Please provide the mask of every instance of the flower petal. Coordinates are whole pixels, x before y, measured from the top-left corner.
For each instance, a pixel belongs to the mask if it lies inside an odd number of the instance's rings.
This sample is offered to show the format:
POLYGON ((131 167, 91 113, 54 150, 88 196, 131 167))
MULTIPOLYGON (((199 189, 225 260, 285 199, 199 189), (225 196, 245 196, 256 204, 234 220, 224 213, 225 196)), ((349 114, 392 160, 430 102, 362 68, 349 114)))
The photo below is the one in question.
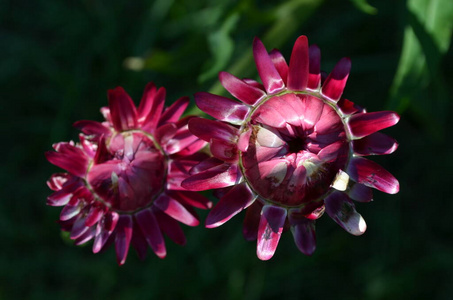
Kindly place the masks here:
POLYGON ((350 233, 357 236, 361 235, 365 232, 367 227, 365 222, 363 218, 360 214, 356 212, 354 204, 345 193, 335 191, 332 193, 324 200, 327 214, 337 223, 343 228, 350 233))
POLYGON ((117 257, 117 261, 119 265, 123 265, 125 263, 129 249, 133 231, 133 221, 131 215, 120 215, 116 229, 115 242, 115 246, 117 257))
POLYGON ((354 200, 360 202, 369 202, 373 200, 373 196, 372 189, 369 187, 362 184, 356 183, 355 184, 351 186, 350 190, 348 192, 349 197, 354 200))
POLYGON ((290 61, 287 86, 289 90, 298 91, 302 91, 306 89, 309 75, 309 61, 308 40, 306 36, 300 36, 296 41, 293 48, 290 61))
POLYGON ((265 47, 261 41, 257 38, 255 38, 253 44, 253 53, 255 61, 256 66, 260 77, 265 89, 268 94, 273 94, 282 90, 285 86, 283 81, 273 63, 265 47))
POLYGON ((176 220, 170 217, 164 213, 159 209, 155 207, 151 207, 153 208, 153 212, 157 220, 162 231, 174 242, 179 245, 183 245, 186 243, 186 239, 184 233, 179 224, 176 220))
POLYGON ((320 86, 321 80, 320 68, 321 54, 319 47, 316 45, 311 45, 309 48, 309 74, 308 79, 307 88, 313 90, 318 90, 320 86))
POLYGON ((236 164, 228 164, 226 163, 216 167, 214 167, 199 173, 191 176, 185 180, 181 183, 182 187, 188 190, 195 191, 200 191, 204 190, 222 188, 234 185, 241 178, 240 171, 236 164))
POLYGON ((123 131, 133 129, 137 127, 137 114, 135 106, 132 100, 126 92, 122 87, 118 87, 110 90, 108 92, 109 107, 113 125, 116 131, 123 131))
POLYGON ((353 180, 359 183, 379 190, 386 193, 390 194, 394 194, 398 193, 399 189, 399 183, 397 179, 391 174, 375 162, 369 160, 361 157, 355 157, 351 159, 348 167, 347 172, 353 180))
POLYGON ((166 255, 166 250, 164 240, 158 223, 152 211, 148 208, 149 209, 144 209, 140 211, 135 214, 135 218, 144 237, 149 245, 155 253, 159 258, 164 258, 166 255))
POLYGON ((209 142, 212 139, 217 139, 227 141, 233 141, 237 138, 238 130, 234 127, 222 122, 200 118, 194 118, 189 121, 189 129, 191 133, 204 140, 209 142))
POLYGON ((206 228, 212 228, 217 227, 223 224, 247 207, 252 204, 256 197, 249 187, 248 188, 248 183, 244 182, 238 185, 237 185, 222 197, 215 207, 211 210, 206 220, 206 228))
POLYGON ((316 248, 315 222, 316 221, 308 219, 294 211, 290 210, 288 217, 289 221, 291 225, 291 229, 294 239, 296 245, 300 251, 306 255, 312 255, 316 248))
POLYGON ((181 97, 172 104, 172 105, 165 109, 159 121, 159 126, 161 126, 167 123, 174 123, 178 121, 184 112, 188 105, 190 101, 191 100, 187 97, 181 97))
POLYGON ((400 118, 398 114, 392 111, 380 111, 378 112, 364 113, 360 113, 352 115, 349 119, 348 123, 352 134, 356 138, 361 138, 372 134, 378 131, 389 127, 394 125, 398 122, 400 118))
POLYGON ((353 141, 353 145, 354 153, 358 155, 381 155, 390 154, 394 152, 398 147, 398 143, 394 139, 389 136, 379 132, 376 132, 372 134, 361 139, 355 140, 353 141))
POLYGON ((152 133, 154 132, 158 124, 161 117, 166 95, 166 90, 162 87, 154 94, 151 93, 146 96, 148 101, 152 102, 152 108, 146 108, 150 110, 143 121, 142 130, 152 133))
POLYGON ((218 120, 228 122, 234 124, 242 124, 250 110, 248 106, 234 100, 224 97, 204 92, 200 92, 195 94, 195 100, 197 105, 200 109, 218 120))
POLYGON ((157 90, 155 85, 152 81, 146 85, 146 86, 144 90, 142 98, 137 111, 138 120, 141 124, 144 121, 150 112, 153 106, 156 93, 157 90))
POLYGON ((170 216, 176 220, 189 226, 198 226, 199 222, 198 218, 194 215, 183 205, 181 203, 165 194, 161 194, 154 202, 154 205, 160 209, 165 213, 170 216))
POLYGON ((81 120, 74 123, 73 126, 78 129, 82 131, 84 134, 89 135, 94 135, 98 136, 105 135, 107 136, 111 134, 111 133, 110 129, 99 122, 88 120, 81 120))
POLYGON ((342 58, 336 65, 323 84, 321 92, 326 97, 335 102, 337 102, 340 98, 343 93, 350 71, 351 67, 351 62, 349 58, 342 58))
POLYGON ((270 205, 265 205, 262 210, 258 232, 257 251, 257 255, 259 259, 264 260, 269 260, 274 254, 276 250, 285 222, 287 214, 287 209, 270 205))
POLYGON ((236 98, 246 104, 253 105, 266 96, 265 92, 258 87, 250 84, 245 81, 240 79, 229 73, 225 72, 219 72, 219 79, 223 87, 229 92, 236 98))
POLYGON ((288 72, 289 68, 285 59, 281 53, 281 52, 276 49, 273 49, 269 54, 270 57, 275 67, 280 75, 280 76, 284 82, 285 86, 287 84, 288 72))
POLYGON ((260 201, 254 201, 246 210, 246 212, 243 225, 243 234, 244 238, 248 241, 253 241, 257 239, 258 231, 258 229, 260 221, 261 211, 263 206, 260 201))

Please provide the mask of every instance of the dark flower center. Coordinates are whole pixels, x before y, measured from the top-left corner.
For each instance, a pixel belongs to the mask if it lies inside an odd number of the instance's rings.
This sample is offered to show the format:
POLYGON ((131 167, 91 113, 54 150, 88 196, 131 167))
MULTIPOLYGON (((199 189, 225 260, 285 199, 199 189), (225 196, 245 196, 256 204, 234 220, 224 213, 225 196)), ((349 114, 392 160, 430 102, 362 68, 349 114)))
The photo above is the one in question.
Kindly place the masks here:
POLYGON ((288 148, 288 152, 291 153, 297 153, 305 149, 305 141, 303 138, 297 137, 288 141, 287 142, 288 148))

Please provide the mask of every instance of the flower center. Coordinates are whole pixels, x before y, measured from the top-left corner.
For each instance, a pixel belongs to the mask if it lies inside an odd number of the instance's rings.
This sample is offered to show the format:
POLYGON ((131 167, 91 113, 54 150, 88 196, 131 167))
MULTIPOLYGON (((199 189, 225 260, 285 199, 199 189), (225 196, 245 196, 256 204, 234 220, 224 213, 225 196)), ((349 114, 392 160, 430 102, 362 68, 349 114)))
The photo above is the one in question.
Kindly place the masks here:
POLYGON ((242 169, 247 180, 263 202, 269 202, 289 207, 302 207, 319 200, 329 191, 331 184, 339 170, 343 168, 347 161, 349 148, 343 123, 340 117, 332 107, 320 98, 311 95, 288 93, 272 97, 259 106, 252 115, 249 124, 253 129, 249 142, 249 146, 246 152, 242 153, 242 169))
POLYGON ((114 210, 122 212, 132 212, 148 206, 151 204, 155 196, 159 194, 164 186, 166 175, 166 159, 164 155, 156 146, 152 139, 147 135, 139 131, 134 132, 124 132, 116 134, 111 138, 107 146, 108 152, 103 159, 103 162, 95 164, 90 170, 87 176, 88 182, 101 200, 108 205, 114 210))

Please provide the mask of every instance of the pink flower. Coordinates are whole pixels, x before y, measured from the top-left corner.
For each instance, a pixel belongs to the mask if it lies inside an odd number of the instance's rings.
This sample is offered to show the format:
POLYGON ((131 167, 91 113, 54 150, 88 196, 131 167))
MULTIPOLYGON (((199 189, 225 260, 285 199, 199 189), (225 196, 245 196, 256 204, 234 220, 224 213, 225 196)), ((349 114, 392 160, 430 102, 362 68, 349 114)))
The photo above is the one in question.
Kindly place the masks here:
POLYGON ((208 199, 194 192, 184 190, 180 185, 181 181, 186 178, 190 169, 207 156, 195 153, 207 143, 188 132, 188 122, 192 117, 180 118, 189 102, 187 97, 180 98, 172 105, 164 110, 165 88, 158 89, 151 83, 146 86, 140 105, 137 109, 132 100, 122 87, 118 87, 108 92, 109 106, 101 109, 106 121, 102 123, 91 121, 79 121, 73 125, 81 130, 80 143, 58 143, 54 145, 55 152, 51 151, 46 153, 47 159, 53 164, 64 169, 69 173, 54 173, 48 181, 48 186, 55 192, 48 197, 47 205, 64 207, 61 212, 60 221, 63 230, 70 231, 70 237, 78 245, 94 239, 93 252, 97 253, 114 241, 116 250, 117 260, 120 265, 125 263, 130 244, 136 249, 140 258, 144 259, 149 245, 159 258, 163 258, 167 255, 162 231, 177 244, 184 244, 186 240, 178 221, 192 227, 200 224, 193 207, 205 209, 210 208, 211 204, 208 199))
POLYGON ((315 221, 326 211, 331 218, 352 235, 362 235, 366 229, 366 223, 351 201, 368 202, 372 200, 372 188, 391 194, 398 193, 399 183, 388 171, 362 156, 389 154, 396 150, 398 145, 394 139, 377 131, 397 124, 399 117, 395 112, 386 111, 369 113, 345 98, 341 98, 350 70, 351 64, 348 58, 341 59, 327 78, 323 78, 320 68, 320 49, 315 45, 309 46, 306 36, 300 36, 294 45, 289 66, 279 51, 275 50, 268 53, 260 40, 256 38, 253 45, 254 58, 262 84, 250 79, 240 79, 223 71, 218 75, 222 84, 238 101, 207 93, 199 93, 194 96, 198 107, 219 121, 195 118, 189 122, 189 131, 209 143, 213 157, 201 162, 191 170, 192 176, 182 182, 182 186, 195 191, 220 188, 220 200, 207 217, 206 228, 218 227, 246 208, 243 232, 247 240, 257 239, 257 256, 263 260, 270 259, 274 254, 282 232, 290 228, 297 246, 304 254, 310 255, 316 250, 315 221))

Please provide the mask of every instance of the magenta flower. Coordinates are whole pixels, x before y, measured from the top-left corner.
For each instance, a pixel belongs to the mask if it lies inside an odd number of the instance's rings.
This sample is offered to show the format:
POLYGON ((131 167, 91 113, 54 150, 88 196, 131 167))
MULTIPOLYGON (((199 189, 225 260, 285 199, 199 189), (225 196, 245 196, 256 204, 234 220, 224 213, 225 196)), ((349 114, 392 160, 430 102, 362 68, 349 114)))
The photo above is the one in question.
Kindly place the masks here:
POLYGON ((117 260, 120 265, 125 263, 130 244, 136 249, 140 258, 144 259, 149 245, 159 258, 167 256, 162 231, 177 244, 184 244, 186 240, 178 221, 190 226, 195 226, 200 223, 193 207, 205 209, 210 208, 211 204, 208 199, 194 192, 184 190, 181 186, 181 181, 186 178, 190 169, 207 156, 195 153, 207 143, 188 132, 188 122, 191 117, 180 118, 189 102, 187 97, 180 98, 172 105, 164 110, 165 88, 156 89, 152 82, 146 87, 138 110, 123 88, 118 87, 108 92, 109 106, 101 109, 106 121, 102 123, 91 121, 80 121, 73 124, 81 130, 80 143, 58 143, 54 145, 55 152, 51 151, 46 153, 47 159, 53 164, 64 169, 69 173, 54 173, 48 181, 48 186, 55 192, 48 197, 47 204, 53 206, 64 206, 60 216, 60 222, 63 230, 70 231, 70 237, 78 245, 94 239, 93 252, 97 253, 114 241, 116 250, 117 260))
POLYGON ((372 200, 372 188, 391 194, 399 192, 399 183, 388 171, 362 156, 389 154, 396 150, 398 145, 394 139, 377 131, 397 124, 399 117, 396 113, 388 111, 368 113, 347 99, 341 98, 350 70, 351 64, 348 58, 341 59, 328 77, 324 79, 320 70, 320 49, 315 45, 309 46, 305 35, 296 40, 288 66, 280 51, 274 50, 268 53, 260 40, 256 38, 253 45, 253 54, 262 84, 250 79, 240 79, 223 71, 218 75, 222 84, 240 102, 208 93, 197 93, 195 99, 198 107, 220 121, 195 118, 189 121, 189 131, 208 142, 213 156, 194 167, 191 171, 192 176, 182 182, 182 186, 193 191, 219 189, 220 200, 207 217, 206 228, 218 227, 246 208, 243 232, 246 239, 251 240, 257 239, 257 256, 263 260, 270 259, 274 254, 282 232, 290 228, 297 246, 304 254, 310 255, 316 250, 315 221, 326 211, 331 218, 352 235, 362 235, 366 229, 366 224, 351 200, 367 202, 372 200))

